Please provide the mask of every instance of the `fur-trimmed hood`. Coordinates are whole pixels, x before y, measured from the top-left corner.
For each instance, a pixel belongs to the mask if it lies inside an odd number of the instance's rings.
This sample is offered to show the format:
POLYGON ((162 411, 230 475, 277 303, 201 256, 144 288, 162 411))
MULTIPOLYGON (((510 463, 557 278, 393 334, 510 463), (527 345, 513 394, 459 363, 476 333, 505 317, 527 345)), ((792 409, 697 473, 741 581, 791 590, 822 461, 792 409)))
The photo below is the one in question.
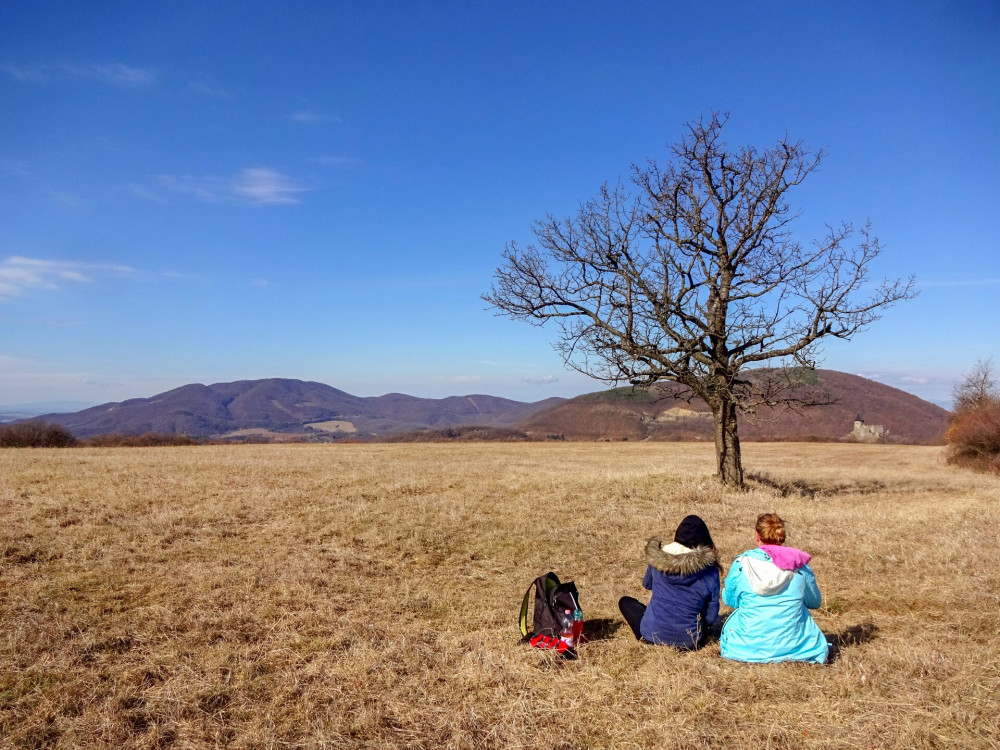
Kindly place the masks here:
POLYGON ((701 546, 690 549, 675 543, 669 546, 672 552, 665 551, 662 538, 654 537, 647 542, 646 553, 647 562, 655 569, 667 575, 689 576, 698 573, 707 568, 717 565, 717 557, 715 551, 709 547, 701 546))

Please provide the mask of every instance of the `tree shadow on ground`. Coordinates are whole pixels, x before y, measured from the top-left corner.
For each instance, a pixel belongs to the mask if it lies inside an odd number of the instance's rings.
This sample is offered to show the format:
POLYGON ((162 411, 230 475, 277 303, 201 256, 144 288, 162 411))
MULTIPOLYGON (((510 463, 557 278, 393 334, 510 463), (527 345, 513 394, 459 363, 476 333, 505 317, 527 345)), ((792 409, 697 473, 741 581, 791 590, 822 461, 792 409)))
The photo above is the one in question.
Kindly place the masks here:
POLYGON ((597 618, 584 621, 583 632, 582 634, 583 640, 591 642, 611 639, 615 634, 624 624, 625 622, 610 618, 597 618))
POLYGON ((835 662, 841 655, 844 648, 867 643, 877 638, 879 630, 878 626, 869 622, 848 627, 839 633, 824 633, 830 647, 827 660, 828 664, 835 662))
POLYGON ((765 473, 747 472, 746 477, 747 483, 756 484, 777 491, 782 497, 797 496, 815 500, 819 496, 832 496, 844 494, 872 494, 886 491, 890 487, 885 482, 878 480, 832 483, 812 482, 802 479, 795 479, 787 480, 777 479, 765 473))

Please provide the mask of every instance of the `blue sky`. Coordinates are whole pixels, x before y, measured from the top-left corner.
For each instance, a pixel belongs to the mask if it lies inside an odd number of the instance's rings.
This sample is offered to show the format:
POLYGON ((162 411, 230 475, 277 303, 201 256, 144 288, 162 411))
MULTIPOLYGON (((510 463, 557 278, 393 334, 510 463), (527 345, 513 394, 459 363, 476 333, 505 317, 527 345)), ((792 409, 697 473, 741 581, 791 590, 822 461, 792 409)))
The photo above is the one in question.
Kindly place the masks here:
POLYGON ((565 215, 649 156, 663 159, 690 119, 728 109, 727 142, 767 146, 786 133, 828 153, 822 167, 791 198, 803 211, 796 230, 805 243, 822 234, 824 222, 870 221, 886 248, 874 271, 877 278, 916 275, 920 294, 850 342, 827 344, 822 366, 872 377, 942 404, 953 384, 980 357, 999 357, 1000 248, 995 223, 1000 203, 1000 6, 995 2, 630 2, 624 3, 336 2, 91 3, 6 0, 0 14, 0 404, 72 399, 96 403, 150 395, 187 383, 271 377, 314 379, 362 396, 397 391, 432 397, 482 392, 524 400, 580 394, 603 386, 566 370, 551 346, 554 332, 495 317, 482 302, 505 242, 529 243, 532 219, 565 215))

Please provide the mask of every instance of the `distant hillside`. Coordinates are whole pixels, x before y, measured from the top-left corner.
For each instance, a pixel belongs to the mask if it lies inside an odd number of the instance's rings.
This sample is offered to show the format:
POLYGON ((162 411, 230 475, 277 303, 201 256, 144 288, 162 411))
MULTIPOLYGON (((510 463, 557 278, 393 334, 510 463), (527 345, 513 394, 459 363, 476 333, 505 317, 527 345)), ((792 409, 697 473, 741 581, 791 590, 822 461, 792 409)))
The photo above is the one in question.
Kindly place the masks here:
MULTIPOLYGON (((622 388, 588 394, 569 400, 553 398, 531 404, 481 394, 429 400, 395 393, 376 397, 358 397, 320 383, 286 379, 268 379, 207 385, 191 384, 148 398, 105 404, 76 412, 45 414, 38 418, 63 425, 80 439, 110 433, 135 435, 152 432, 185 434, 196 437, 333 439, 346 437, 377 438, 393 435, 403 439, 514 439, 513 433, 480 431, 454 433, 451 428, 470 426, 513 429, 534 440, 559 436, 568 440, 713 440, 712 415, 702 401, 685 399, 683 390, 674 384, 659 384, 649 389, 622 388), (436 431, 434 435, 418 436, 419 431, 436 431)), ((807 409, 803 413, 763 411, 755 421, 741 418, 740 433, 742 440, 838 440, 850 437, 856 416, 869 425, 885 427, 889 442, 928 444, 940 442, 947 425, 948 411, 910 394, 857 376, 821 369, 812 388, 829 394, 837 401, 832 405, 807 409)))
POLYGON ((133 435, 150 432, 179 433, 202 437, 268 435, 272 433, 311 436, 378 436, 400 431, 447 428, 462 425, 509 427, 538 411, 561 403, 565 399, 553 398, 533 403, 527 403, 484 395, 426 399, 397 394, 374 397, 358 397, 320 383, 286 379, 267 379, 207 385, 191 384, 151 397, 100 405, 69 414, 57 413, 42 415, 39 419, 63 425, 79 439, 112 432, 133 435))
MULTIPOLYGON (((829 370, 818 370, 811 389, 829 394, 837 401, 832 405, 805 409, 801 414, 765 410, 753 421, 741 417, 740 434, 741 440, 847 440, 853 431, 855 418, 860 417, 867 425, 881 425, 886 429, 888 442, 927 444, 941 443, 947 425, 948 411, 903 391, 857 376, 829 370)), ((701 400, 685 400, 686 391, 676 385, 663 383, 648 389, 622 388, 583 395, 532 415, 516 426, 532 437, 559 436, 569 440, 714 440, 712 416, 701 400)))

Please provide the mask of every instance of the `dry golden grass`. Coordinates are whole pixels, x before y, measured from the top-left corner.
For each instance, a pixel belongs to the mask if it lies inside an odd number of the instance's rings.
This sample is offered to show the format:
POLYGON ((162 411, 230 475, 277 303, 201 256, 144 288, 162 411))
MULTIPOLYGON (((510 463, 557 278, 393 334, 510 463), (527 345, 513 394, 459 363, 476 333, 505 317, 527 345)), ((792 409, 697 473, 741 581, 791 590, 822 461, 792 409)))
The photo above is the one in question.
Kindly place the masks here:
POLYGON ((755 478, 749 493, 726 492, 712 481, 713 449, 705 444, 568 444, 206 446, 189 448, 8 450, 0 452, 0 747, 251 748, 570 748, 1000 747, 1000 559, 1000 480, 946 467, 940 447, 746 444, 744 461, 755 478), (790 544, 808 549, 826 602, 815 619, 844 645, 832 665, 749 665, 722 660, 716 644, 694 654, 638 644, 619 619, 616 603, 621 594, 640 595, 644 542, 653 533, 669 533, 687 512, 704 516, 726 560, 752 545, 752 521, 764 510, 777 510, 790 525, 790 544), (533 577, 550 569, 578 583, 590 635, 576 663, 519 645, 515 622, 521 595, 533 577))

